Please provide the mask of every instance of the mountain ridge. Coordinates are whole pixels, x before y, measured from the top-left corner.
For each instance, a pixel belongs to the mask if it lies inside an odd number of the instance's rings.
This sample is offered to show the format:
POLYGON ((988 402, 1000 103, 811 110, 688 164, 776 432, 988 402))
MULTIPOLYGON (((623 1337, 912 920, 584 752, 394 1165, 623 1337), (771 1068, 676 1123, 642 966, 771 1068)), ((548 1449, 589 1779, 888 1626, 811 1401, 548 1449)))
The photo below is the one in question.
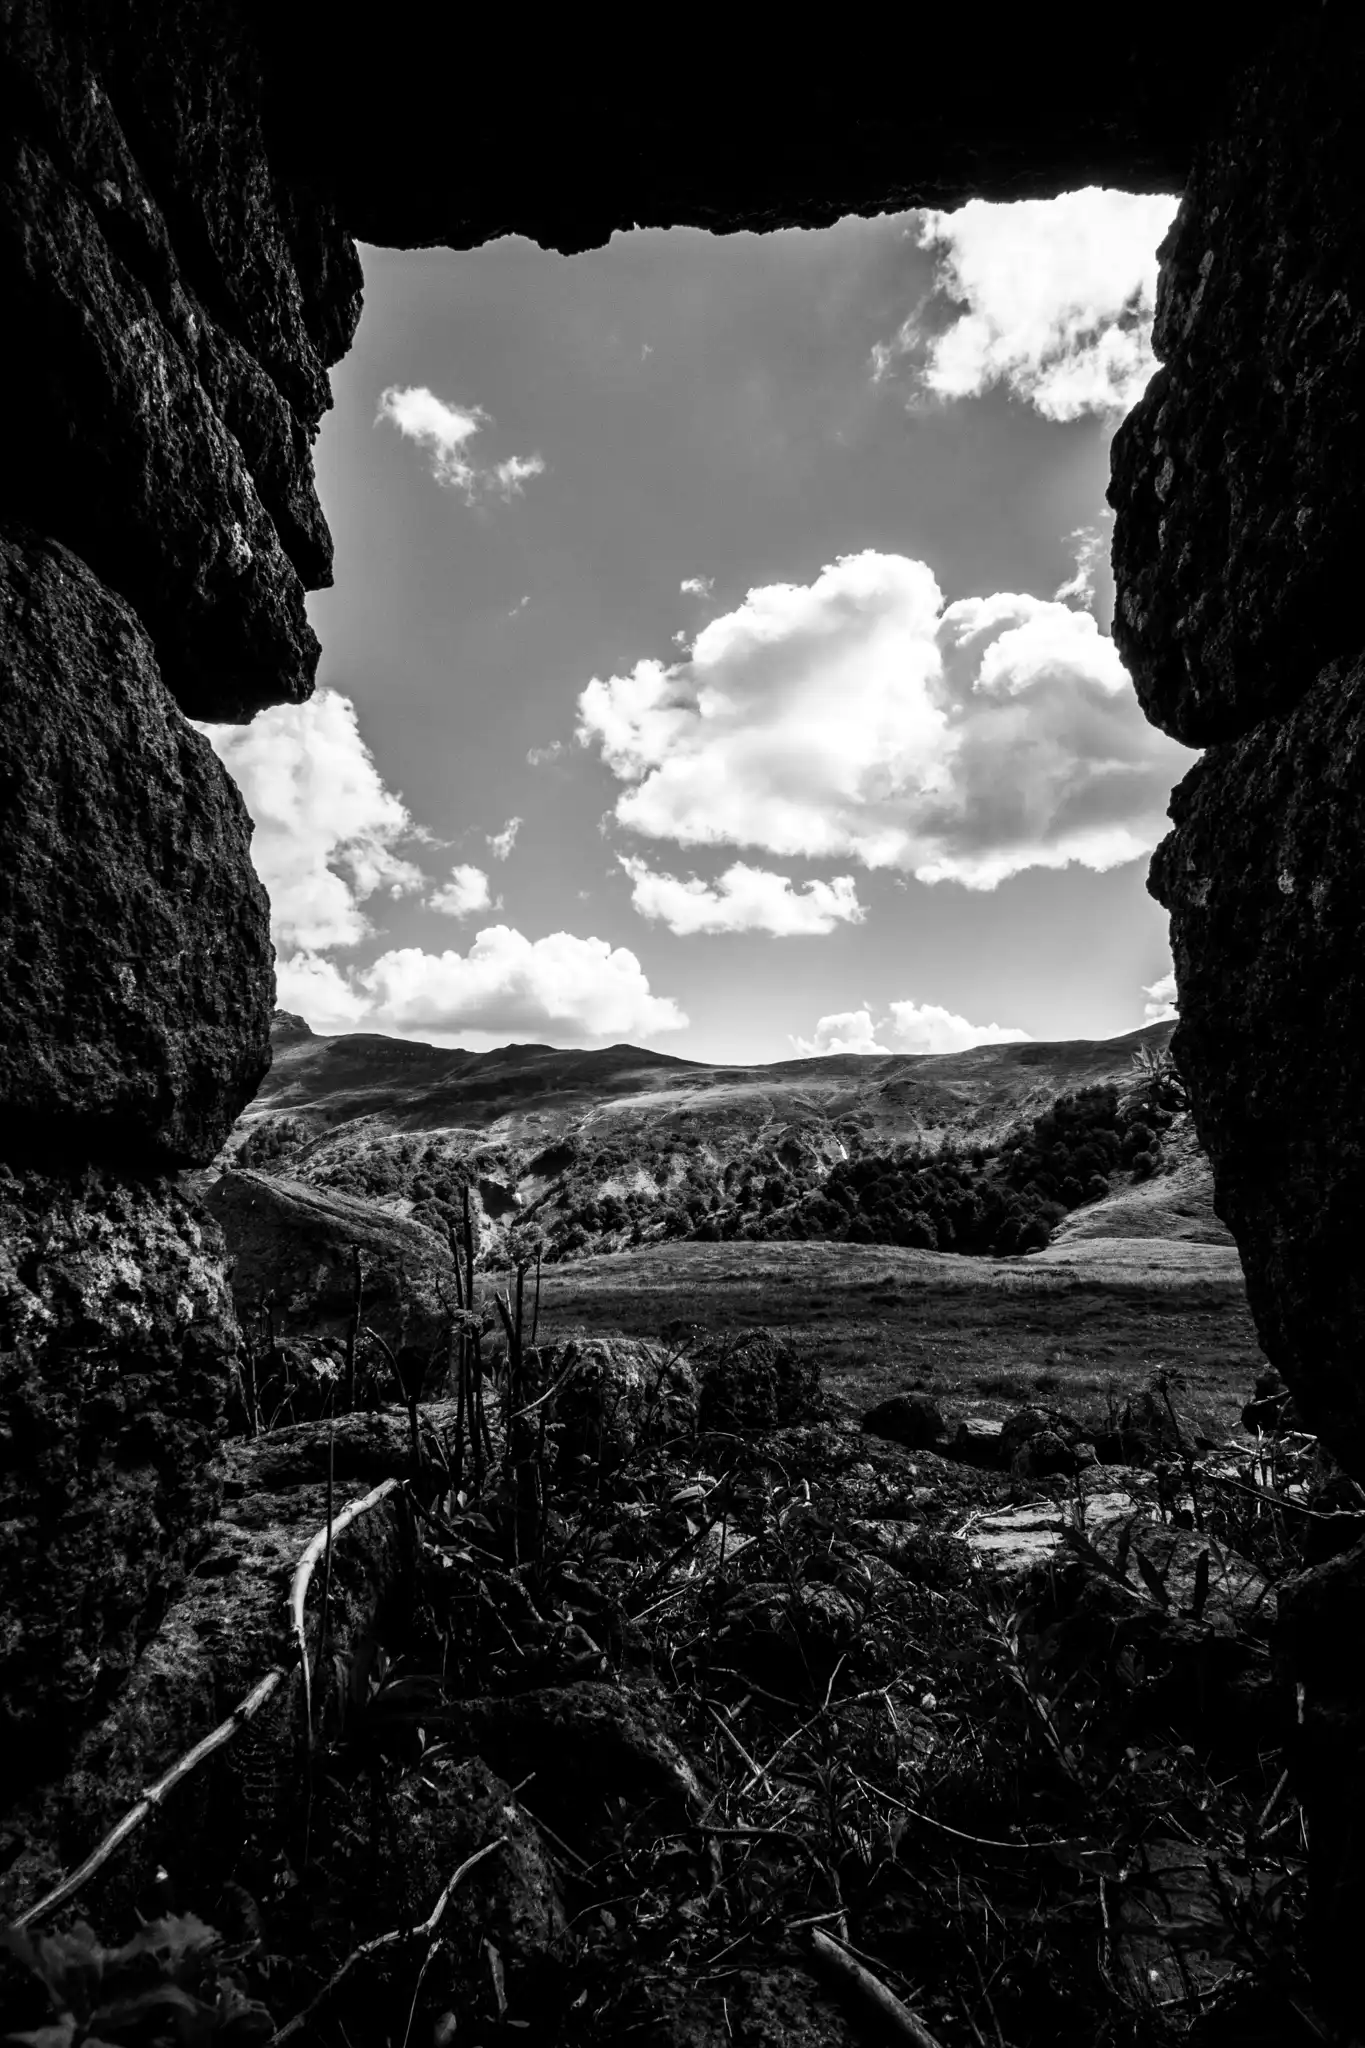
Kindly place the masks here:
MULTIPOLYGON (((842 1233, 852 1218, 820 1201, 821 1194, 899 1174, 904 1229, 947 1239, 942 1205, 958 1202, 952 1187, 914 1179, 915 1161, 973 1157, 981 1193, 982 1156, 1012 1146, 1032 1163, 1008 1199, 1037 1242, 1040 1213, 1093 1234, 1122 1235, 1133 1183, 1114 1172, 1122 1131, 1107 1139, 1108 1179, 1089 1194, 1052 1169, 1021 1138, 1065 1098, 1106 1089, 1111 1101, 1132 1103, 1147 1084, 1139 1057, 1163 1054, 1175 1027, 1167 1019, 1106 1040, 1016 1041, 950 1053, 842 1053, 747 1065, 691 1061, 623 1043, 595 1050, 516 1043, 481 1053, 372 1034, 317 1035, 298 1016, 278 1012, 273 1024, 274 1066, 217 1162, 363 1199, 390 1216, 424 1222, 444 1237, 462 1219, 466 1189, 479 1242, 491 1254, 528 1222, 540 1228, 552 1259, 626 1248, 691 1234, 842 1233), (925 1203, 941 1208, 935 1223, 915 1221, 925 1203), (1091 1205, 1102 1184, 1108 1204, 1091 1205)), ((1128 1156, 1147 1146, 1139 1176, 1181 1170, 1180 1213, 1145 1196, 1134 1214, 1136 1233, 1228 1241, 1213 1212, 1211 1181, 1186 1116, 1178 1129, 1128 1143, 1128 1156)), ((1066 1143, 1087 1146, 1082 1178, 1105 1163, 1075 1131, 1066 1143)))

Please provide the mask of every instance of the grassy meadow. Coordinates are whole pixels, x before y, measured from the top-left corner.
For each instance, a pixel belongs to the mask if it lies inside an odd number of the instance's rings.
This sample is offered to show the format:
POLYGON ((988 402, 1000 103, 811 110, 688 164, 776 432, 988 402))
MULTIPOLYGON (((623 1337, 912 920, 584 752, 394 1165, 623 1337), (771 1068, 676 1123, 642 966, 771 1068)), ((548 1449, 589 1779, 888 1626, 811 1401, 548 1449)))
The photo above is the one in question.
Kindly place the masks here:
POLYGON ((827 1393, 838 1413, 854 1416, 891 1393, 911 1387, 933 1392, 950 1411, 998 1417, 1031 1400, 1062 1409, 1103 1407, 1107 1393, 1136 1389, 1158 1368, 1183 1375, 1187 1407, 1232 1432, 1262 1361, 1235 1252, 1224 1246, 1111 1239, 1059 1246, 1024 1259, 990 1260, 875 1246, 817 1244, 668 1244, 543 1269, 540 1335, 557 1340, 574 1333, 654 1336, 675 1318, 720 1331, 766 1326, 784 1329, 820 1353, 827 1393))

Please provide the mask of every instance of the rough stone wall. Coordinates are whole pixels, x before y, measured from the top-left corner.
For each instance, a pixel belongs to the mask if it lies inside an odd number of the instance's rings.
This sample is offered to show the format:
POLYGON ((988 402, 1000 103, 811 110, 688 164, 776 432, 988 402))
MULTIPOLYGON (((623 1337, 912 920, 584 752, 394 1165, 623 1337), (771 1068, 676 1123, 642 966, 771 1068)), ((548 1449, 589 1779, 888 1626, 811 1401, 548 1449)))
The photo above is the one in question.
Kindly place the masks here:
MULTIPOLYGON (((1216 1207, 1237 1238, 1260 1338, 1308 1424, 1356 1477, 1365 1476, 1365 654, 1357 593, 1365 502, 1365 141, 1359 124, 1365 45, 1359 24, 1328 10, 1307 63, 1267 63, 1246 82, 1235 119, 1201 149, 1164 250, 1155 345, 1163 364, 1113 445, 1117 642, 1152 721, 1207 751, 1172 795, 1172 831, 1155 853, 1148 887, 1169 911, 1181 1017, 1173 1042, 1215 1178, 1216 1207)), ((1330 2010, 1359 2018, 1357 1940, 1365 1908, 1365 1737, 1360 1670, 1365 1544, 1283 1588, 1284 1662, 1298 1705, 1290 1759, 1310 1823, 1310 1960, 1317 1994, 1330 2010)))
POLYGON ((161 681, 148 637, 134 613, 66 549, 50 541, 0 529, 0 933, 0 1113, 7 1159, 117 1158, 125 1168, 210 1160, 268 1069, 272 965, 266 898, 249 860, 250 822, 240 797, 208 743, 183 717, 161 681))
POLYGON ((304 591, 331 581, 331 542, 313 487, 311 443, 330 396, 325 370, 348 346, 360 309, 360 270, 353 244, 319 200, 305 204, 278 184, 261 131, 261 59, 232 7, 153 0, 130 14, 116 6, 63 7, 58 0, 9 0, 0 50, 0 293, 4 294, 7 389, 24 395, 8 421, 0 510, 66 543, 135 608, 152 638, 165 683, 191 716, 230 720, 310 694, 319 648, 304 611, 304 591))
POLYGON ((82 1724, 106 1709, 175 1589, 187 1546, 213 1509, 207 1462, 220 1434, 240 1342, 217 1228, 167 1175, 212 1157, 267 1069, 274 978, 266 899, 249 862, 250 823, 235 787, 187 717, 233 720, 310 693, 318 654, 303 594, 330 579, 331 543, 312 482, 311 443, 330 396, 325 369, 347 347, 359 312, 359 260, 327 205, 281 186, 262 138, 262 64, 235 9, 170 0, 0 0, 0 356, 7 398, 0 480, 0 1207, 0 1682, 5 1776, 23 1778, 62 1753, 82 1724))
POLYGON ((1154 343, 1163 365, 1113 444, 1117 642, 1150 718, 1180 740, 1209 748, 1173 796, 1171 832, 1154 859, 1149 887, 1170 912, 1181 1014, 1173 1048, 1190 1081, 1196 1126, 1213 1163, 1219 1212, 1238 1238, 1260 1336, 1308 1422, 1352 1471, 1365 1475, 1365 895, 1365 651, 1357 591, 1365 499, 1365 141, 1357 118, 1365 79, 1365 35, 1341 16, 1329 16, 1309 63, 1268 62, 1248 79, 1234 120, 1201 149, 1164 250, 1154 343))

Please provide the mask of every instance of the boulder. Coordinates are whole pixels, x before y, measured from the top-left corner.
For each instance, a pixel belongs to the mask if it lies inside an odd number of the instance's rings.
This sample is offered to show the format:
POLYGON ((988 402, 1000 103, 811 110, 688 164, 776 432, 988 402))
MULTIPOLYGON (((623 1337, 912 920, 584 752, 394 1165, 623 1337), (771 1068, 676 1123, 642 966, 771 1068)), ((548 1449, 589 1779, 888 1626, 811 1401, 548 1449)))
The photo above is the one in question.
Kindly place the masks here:
POLYGON ((427 1917, 459 1865, 491 1844, 499 1844, 470 1870, 451 1897, 441 1921, 441 1941, 417 1991, 413 1984, 427 1945, 392 1950, 350 1988, 352 2030, 362 2039, 381 2039, 385 2016, 399 2009, 422 2024, 426 2041, 440 2016, 455 2007, 462 2027, 522 2028, 543 2020, 563 1985, 571 1949, 567 1918, 550 1850, 509 1786, 479 1758, 455 1759, 438 1751, 393 1786, 375 1836, 355 1826, 355 1793, 331 1786, 316 1822, 320 1855, 350 1907, 344 1943, 347 1952, 391 1928, 416 1925, 427 1917), (501 2013, 487 1948, 493 1948, 500 1966, 505 2013, 501 2013))
POLYGON ((1052 1425, 1046 1412, 1036 1408, 1028 1407, 1016 1411, 1004 1420, 1001 1431, 1001 1445, 1002 1455, 1011 1459, 1029 1439, 1050 1429, 1052 1425))
POLYGON ((962 1419, 958 1424, 952 1440, 952 1452, 954 1456, 974 1464, 998 1468, 1006 1462, 1002 1421, 977 1416, 962 1419))
POLYGON ((1074 1474, 1077 1469, 1077 1457, 1071 1446, 1054 1430, 1046 1428, 1032 1434, 1017 1447, 1010 1461, 1010 1470, 1013 1478, 1025 1480, 1074 1474))
POLYGON ((862 1419, 862 1428, 869 1433, 915 1450, 932 1448, 944 1442, 947 1432, 941 1412, 931 1396, 921 1393, 901 1393, 884 1400, 865 1413, 862 1419))
POLYGON ((226 1170, 208 1186, 204 1202, 222 1229, 230 1260, 230 1281, 242 1326, 260 1356, 270 1340, 311 1340, 338 1355, 350 1329, 355 1307, 355 1256, 359 1253, 362 1281, 362 1326, 375 1329, 395 1351, 405 1343, 436 1354, 433 1373, 441 1366, 448 1311, 455 1306, 454 1272, 450 1247, 422 1224, 395 1216, 364 1199, 251 1170, 226 1170))
POLYGON ((616 1816, 628 1816, 643 1838, 683 1827, 698 1816, 706 1800, 697 1773, 671 1733, 664 1697, 645 1687, 623 1688, 593 1679, 504 1697, 466 1699, 449 1712, 447 1734, 454 1750, 481 1756, 506 1779, 518 1784, 534 1775, 526 1790, 527 1809, 586 1854, 611 1830, 616 1816))
POLYGON ((748 1431, 781 1428, 816 1418, 821 1412, 819 1360, 776 1332, 759 1329, 734 1337, 702 1338, 689 1348, 699 1375, 699 1425, 703 1430, 748 1431))
POLYGON ((573 1368, 555 1401, 555 1415, 560 1427, 560 1456, 566 1460, 586 1459, 609 1472, 641 1445, 694 1433, 697 1421, 698 1390, 696 1369, 689 1357, 676 1348, 628 1338, 600 1338, 581 1342, 573 1368))
POLYGON ((55 1156, 162 1167, 211 1159, 268 1068, 273 969, 266 898, 250 861, 251 824, 241 797, 205 739, 186 722, 162 684, 149 638, 133 612, 66 549, 11 528, 0 533, 0 1039, 0 1154, 13 1165, 49 1165, 55 1156))

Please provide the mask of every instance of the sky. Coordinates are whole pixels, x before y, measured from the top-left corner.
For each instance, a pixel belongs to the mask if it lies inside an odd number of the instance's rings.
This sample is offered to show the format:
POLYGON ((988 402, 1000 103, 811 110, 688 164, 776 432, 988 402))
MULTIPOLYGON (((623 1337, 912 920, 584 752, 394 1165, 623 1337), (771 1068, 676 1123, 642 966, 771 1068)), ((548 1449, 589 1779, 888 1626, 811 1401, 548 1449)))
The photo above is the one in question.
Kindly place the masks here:
POLYGON ((1167 920, 1144 887, 1170 793, 1195 756, 1145 723, 1110 637, 1108 444, 1148 379, 1157 254, 1174 199, 1088 190, 1058 199, 896 215, 760 236, 641 230, 569 259, 511 237, 470 252, 362 251, 366 306, 316 449, 318 488, 336 543, 335 586, 308 599, 324 652, 312 700, 207 731, 254 817, 253 857, 271 895, 280 1004, 322 1031, 376 1031, 479 1051, 510 1042, 641 1045, 724 1064, 845 1050, 935 1052, 1002 1040, 1111 1037, 1171 1011, 1167 920))

